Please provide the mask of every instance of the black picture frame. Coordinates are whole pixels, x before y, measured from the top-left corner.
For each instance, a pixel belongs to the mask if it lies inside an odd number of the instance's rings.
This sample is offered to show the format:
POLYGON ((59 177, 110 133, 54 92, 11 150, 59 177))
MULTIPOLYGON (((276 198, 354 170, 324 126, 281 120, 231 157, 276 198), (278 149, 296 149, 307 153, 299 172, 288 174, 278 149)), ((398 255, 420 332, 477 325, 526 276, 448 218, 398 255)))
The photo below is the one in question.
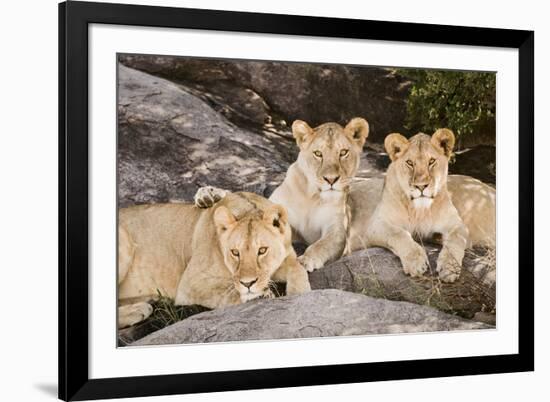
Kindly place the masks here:
POLYGON ((528 371, 534 370, 534 40, 534 32, 515 30, 297 16, 131 5, 111 4, 72 1, 59 4, 59 398, 66 400, 81 400, 237 390, 451 376, 528 371), (88 319, 88 189, 88 27, 91 23, 295 35, 514 48, 519 51, 519 261, 519 314, 518 353, 505 355, 435 359, 221 372, 96 379, 89 379, 88 319))

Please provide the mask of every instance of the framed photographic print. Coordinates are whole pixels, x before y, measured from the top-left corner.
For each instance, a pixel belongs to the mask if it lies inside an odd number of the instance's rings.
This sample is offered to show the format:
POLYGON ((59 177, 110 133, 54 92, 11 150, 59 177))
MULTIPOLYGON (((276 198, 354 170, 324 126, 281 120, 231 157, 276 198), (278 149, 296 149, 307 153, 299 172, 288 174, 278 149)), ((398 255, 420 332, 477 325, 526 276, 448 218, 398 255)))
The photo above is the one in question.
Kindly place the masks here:
POLYGON ((78 400, 525 371, 534 370, 533 259, 533 198, 534 32, 527 31, 81 2, 71 1, 59 5, 60 240, 59 265, 59 398, 78 400))

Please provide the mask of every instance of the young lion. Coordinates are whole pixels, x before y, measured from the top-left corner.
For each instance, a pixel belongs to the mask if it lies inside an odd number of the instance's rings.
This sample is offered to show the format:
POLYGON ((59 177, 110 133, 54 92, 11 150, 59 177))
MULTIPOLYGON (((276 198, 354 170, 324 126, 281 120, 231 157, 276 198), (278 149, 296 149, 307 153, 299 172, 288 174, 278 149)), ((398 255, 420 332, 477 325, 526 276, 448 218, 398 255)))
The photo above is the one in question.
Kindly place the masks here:
POLYGON ((431 137, 425 134, 417 134, 408 140, 400 134, 389 134, 385 140, 385 147, 392 161, 387 171, 385 182, 379 179, 358 183, 352 187, 349 201, 352 217, 350 248, 354 250, 370 246, 380 246, 390 249, 400 258, 404 271, 412 276, 420 276, 427 270, 427 256, 423 247, 412 238, 424 238, 436 233, 442 235, 443 247, 437 260, 437 270, 442 281, 453 282, 459 277, 465 248, 474 245, 495 246, 495 190, 473 178, 464 176, 448 176, 448 161, 455 143, 455 136, 450 129, 439 129, 431 137))
POLYGON ((197 304, 212 308, 241 303, 260 297, 271 296, 270 285, 272 280, 287 282, 287 294, 297 294, 310 290, 307 273, 299 263, 291 244, 291 232, 285 209, 257 195, 249 193, 234 193, 227 196, 208 211, 189 204, 166 204, 138 206, 121 209, 119 215, 119 257, 118 272, 119 328, 126 327, 142 321, 152 313, 152 307, 148 302, 161 294, 175 299, 177 305, 197 304))
MULTIPOLYGON (((303 241, 309 245, 305 252, 298 260, 310 272, 321 267, 327 262, 339 258, 345 250, 348 231, 349 216, 346 202, 350 183, 359 168, 361 151, 369 132, 369 125, 364 118, 354 118, 344 128, 336 123, 325 123, 313 129, 304 121, 296 120, 292 126, 293 135, 300 149, 297 161, 290 166, 283 182, 271 195, 270 200, 284 206, 287 210, 294 239, 303 241)), ((224 190, 206 186, 197 192, 195 199, 196 205, 205 209, 227 194, 224 190)))

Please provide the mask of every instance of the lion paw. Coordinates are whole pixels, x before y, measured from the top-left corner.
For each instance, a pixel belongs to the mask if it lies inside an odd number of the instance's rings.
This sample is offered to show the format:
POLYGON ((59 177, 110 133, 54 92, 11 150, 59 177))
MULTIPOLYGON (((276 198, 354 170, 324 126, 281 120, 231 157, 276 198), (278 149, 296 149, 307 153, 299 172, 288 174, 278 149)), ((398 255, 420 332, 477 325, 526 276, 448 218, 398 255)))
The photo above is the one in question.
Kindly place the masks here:
POLYGON ((444 248, 440 253, 438 258, 436 271, 440 274, 439 275, 440 280, 444 282, 450 283, 454 282, 459 278, 461 270, 461 264, 453 257, 451 253, 444 248))
POLYGON ((194 197, 194 202, 197 207, 202 208, 209 208, 226 196, 227 192, 225 190, 210 186, 205 186, 198 189, 194 197))
POLYGON ((324 265, 322 261, 320 261, 317 259, 310 256, 306 256, 305 254, 303 255, 298 257, 298 260, 301 265, 309 272, 313 272, 315 270, 320 268, 324 265))
POLYGON ((402 263, 404 272, 412 277, 420 277, 424 274, 427 269, 428 265, 428 258, 426 253, 424 249, 419 245, 414 251, 407 254, 405 258, 402 258, 402 263))
POLYGON ((275 298, 275 296, 274 292, 270 289, 268 289, 268 290, 264 292, 260 297, 259 295, 259 299, 271 299, 275 298))
POLYGON ((153 311, 153 307, 149 303, 145 302, 142 302, 127 306, 121 307, 119 311, 119 321, 120 327, 128 327, 134 325, 143 321, 151 315, 153 311))

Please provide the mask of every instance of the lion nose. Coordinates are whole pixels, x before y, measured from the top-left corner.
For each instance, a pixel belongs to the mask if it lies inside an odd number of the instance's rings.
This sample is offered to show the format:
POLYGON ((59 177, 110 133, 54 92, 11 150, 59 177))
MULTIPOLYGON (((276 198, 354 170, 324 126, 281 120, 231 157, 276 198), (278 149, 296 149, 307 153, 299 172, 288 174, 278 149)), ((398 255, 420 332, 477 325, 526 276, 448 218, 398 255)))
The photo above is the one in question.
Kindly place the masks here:
POLYGON ((323 179, 327 182, 332 186, 333 185, 339 180, 340 176, 323 176, 323 179))
POLYGON ((420 190, 421 194, 422 193, 424 189, 428 187, 428 185, 427 184, 424 184, 420 185, 415 185, 416 188, 420 190))
POLYGON ((240 281, 241 284, 247 288, 249 288, 257 282, 257 278, 251 281, 240 281))

